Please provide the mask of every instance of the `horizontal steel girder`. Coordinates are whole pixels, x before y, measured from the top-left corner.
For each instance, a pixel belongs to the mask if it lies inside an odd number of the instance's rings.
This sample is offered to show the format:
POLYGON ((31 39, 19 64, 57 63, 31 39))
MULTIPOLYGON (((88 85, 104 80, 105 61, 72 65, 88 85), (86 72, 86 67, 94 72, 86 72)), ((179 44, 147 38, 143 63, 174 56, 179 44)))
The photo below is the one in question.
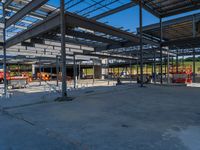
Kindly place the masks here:
POLYGON ((17 22, 25 16, 31 12, 38 9, 40 7, 45 4, 48 0, 33 0, 16 13, 9 19, 8 19, 6 23, 6 27, 12 26, 11 25, 16 23, 17 22))
MULTIPOLYGON (((68 13, 65 14, 66 22, 66 26, 75 27, 80 27, 85 28, 90 30, 99 32, 111 35, 122 38, 134 43, 139 43, 139 37, 131 33, 124 31, 121 30, 105 24, 98 22, 94 20, 85 18, 68 12, 68 13)), ((53 30, 59 27, 60 23, 60 13, 56 13, 51 16, 47 17, 44 21, 42 21, 35 25, 11 38, 6 41, 6 47, 9 47, 26 40, 39 35, 51 31, 49 30, 53 30)), ((156 44, 148 40, 144 40, 144 43, 149 44, 147 43, 156 44)))
POLYGON ((102 18, 106 17, 119 12, 130 8, 136 5, 134 2, 130 2, 130 3, 125 4, 114 9, 112 9, 108 11, 93 17, 90 19, 98 20, 102 18))
POLYGON ((4 5, 5 9, 6 8, 14 1, 12 0, 6 0, 5 4, 4 5))

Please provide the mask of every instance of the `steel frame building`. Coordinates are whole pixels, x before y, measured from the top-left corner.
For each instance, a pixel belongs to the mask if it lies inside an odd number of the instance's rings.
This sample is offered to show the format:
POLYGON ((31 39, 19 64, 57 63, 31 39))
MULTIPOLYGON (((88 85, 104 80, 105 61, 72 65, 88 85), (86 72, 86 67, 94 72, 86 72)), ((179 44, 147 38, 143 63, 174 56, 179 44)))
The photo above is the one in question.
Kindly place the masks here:
MULTIPOLYGON (((194 60, 199 51, 199 35, 196 31, 196 25, 199 19, 198 15, 192 17, 190 16, 163 22, 163 18, 200 9, 200 2, 196 0, 126 0, 125 2, 120 0, 91 0, 92 3, 87 3, 87 7, 82 8, 81 4, 86 2, 83 0, 60 0, 60 7, 55 7, 48 4, 48 0, 2 0, 2 5, 1 34, 2 40, 1 44, 3 51, 4 72, 6 75, 6 64, 7 54, 15 54, 16 57, 25 59, 29 54, 29 58, 40 59, 47 59, 56 60, 58 57, 62 57, 62 73, 63 77, 62 86, 62 96, 67 97, 66 88, 67 86, 65 81, 66 77, 66 59, 70 59, 74 62, 78 54, 82 60, 81 56, 90 56, 91 60, 100 57, 123 59, 130 60, 134 62, 139 61, 141 73, 140 74, 141 86, 143 86, 143 66, 144 60, 153 62, 155 70, 156 60, 160 58, 161 74, 161 84, 163 83, 162 72, 163 57, 167 57, 169 67, 169 57, 172 57, 184 54, 177 51, 184 50, 189 55, 193 55, 194 60), (137 33, 132 33, 127 30, 123 30, 103 23, 97 20, 132 7, 137 5, 139 6, 140 26, 137 33), (160 19, 160 23, 143 27, 143 14, 142 9, 146 10, 160 19), (185 28, 193 31, 190 32, 184 31, 183 32, 179 31, 185 28), (177 31, 182 32, 177 36, 177 31)), ((7 87, 6 82, 6 77, 4 74, 4 93, 6 94, 7 87)), ((195 73, 193 77, 195 81, 195 73)), ((195 61, 193 66, 195 67, 195 61)))

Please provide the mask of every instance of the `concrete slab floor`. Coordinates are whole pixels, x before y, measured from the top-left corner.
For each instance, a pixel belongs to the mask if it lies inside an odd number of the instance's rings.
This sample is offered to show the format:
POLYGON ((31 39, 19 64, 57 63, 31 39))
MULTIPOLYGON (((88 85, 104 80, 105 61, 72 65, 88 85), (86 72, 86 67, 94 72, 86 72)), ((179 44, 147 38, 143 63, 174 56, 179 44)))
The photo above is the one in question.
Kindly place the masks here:
MULTIPOLYGON (((188 87, 164 87, 149 85, 145 88, 141 88, 136 85, 124 85, 126 86, 108 87, 101 87, 96 89, 92 92, 88 92, 80 94, 74 101, 58 103, 58 102, 46 103, 24 107, 10 108, 1 112, 0 117, 0 150, 46 150, 50 149, 55 150, 87 149, 92 150, 200 150, 200 89, 188 87)), ((79 91, 75 91, 73 95, 78 95, 79 91)))

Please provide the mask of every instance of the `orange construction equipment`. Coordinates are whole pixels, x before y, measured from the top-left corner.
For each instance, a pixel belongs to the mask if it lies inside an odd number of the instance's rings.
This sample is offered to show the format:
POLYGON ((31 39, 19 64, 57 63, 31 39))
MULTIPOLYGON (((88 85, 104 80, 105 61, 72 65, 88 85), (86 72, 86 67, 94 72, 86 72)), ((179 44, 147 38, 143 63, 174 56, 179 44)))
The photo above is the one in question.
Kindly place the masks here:
MULTIPOLYGON (((1 83, 4 79, 4 72, 2 71, 0 71, 0 81, 1 83)), ((11 76, 10 78, 10 72, 6 72, 6 79, 9 80, 10 80, 11 76)))
POLYGON ((27 72, 22 72, 22 77, 28 78, 27 79, 28 84, 29 83, 33 81, 33 79, 31 75, 27 72))
POLYGON ((50 81, 51 77, 50 79, 50 74, 45 72, 40 72, 42 73, 37 73, 37 77, 42 79, 44 81, 50 81))
POLYGON ((192 79, 191 77, 193 72, 192 71, 192 66, 190 65, 188 66, 184 65, 182 66, 178 66, 178 68, 175 67, 177 66, 171 66, 169 72, 171 75, 172 73, 172 83, 187 83, 185 84, 189 83, 192 83, 192 79))

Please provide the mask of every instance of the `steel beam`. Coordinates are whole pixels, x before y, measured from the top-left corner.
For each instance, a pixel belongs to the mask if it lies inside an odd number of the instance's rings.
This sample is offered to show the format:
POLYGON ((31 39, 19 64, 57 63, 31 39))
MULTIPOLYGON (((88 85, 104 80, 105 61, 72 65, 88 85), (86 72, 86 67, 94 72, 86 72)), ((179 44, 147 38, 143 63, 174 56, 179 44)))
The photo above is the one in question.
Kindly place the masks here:
POLYGON ((134 2, 130 2, 130 3, 125 4, 114 9, 112 9, 108 11, 93 17, 90 19, 99 20, 100 19, 111 15, 122 11, 130 8, 136 5, 134 2))
MULTIPOLYGON (((163 27, 172 25, 182 23, 188 21, 192 21, 193 15, 187 15, 189 16, 185 16, 174 19, 168 20, 163 22, 163 27)), ((143 31, 153 30, 157 28, 158 30, 160 28, 160 24, 159 23, 155 23, 155 24, 148 25, 143 27, 143 31)), ((199 16, 200 14, 199 13, 195 15, 199 16)))
MULTIPOLYGON (((30 16, 30 17, 42 20, 43 19, 47 16, 40 13, 32 12, 30 12, 28 16, 30 16)), ((8 8, 6 8, 10 11, 17 13, 20 9, 20 8, 13 6, 8 6, 8 8)))
MULTIPOLYGON (((139 37, 131 33, 124 31, 121 30, 105 24, 98 22, 94 20, 88 19, 68 12, 68 13, 65 14, 66 24, 67 26, 78 27, 76 26, 80 27, 95 31, 100 32, 118 37, 137 43, 139 43, 139 37)), ((58 28, 60 24, 60 17, 59 13, 58 13, 49 17, 45 20, 35 25, 13 37, 7 40, 7 42, 6 46, 9 47, 26 40, 39 35, 47 32, 48 31, 58 28)), ((147 44, 150 43, 155 44, 157 43, 153 42, 155 43, 152 43, 152 41, 144 39, 143 42, 147 44)))
POLYGON ((67 30, 66 33, 68 35, 80 38, 88 39, 100 42, 114 44, 119 44, 119 42, 111 39, 106 38, 92 34, 93 33, 82 32, 70 30, 67 30))
POLYGON ((166 41, 162 43, 162 46, 166 46, 173 47, 175 46, 180 48, 182 47, 186 49, 186 48, 190 48, 194 47, 193 45, 197 46, 195 47, 200 47, 200 37, 188 37, 190 38, 185 38, 174 40, 166 41), (188 43, 192 44, 190 45, 186 44, 188 43))
POLYGON ((30 2, 20 10, 16 13, 9 19, 7 21, 6 28, 17 22, 29 13, 36 10, 37 9, 46 3, 48 0, 34 0, 30 2))
POLYGON ((6 1, 4 5, 5 10, 13 1, 14 0, 6 0, 6 1))
POLYGON ((56 14, 51 16, 47 18, 47 20, 41 22, 35 25, 34 25, 28 29, 24 31, 23 31, 15 36, 10 38, 10 39, 7 40, 6 45, 7 48, 17 44, 33 37, 35 37, 40 34, 45 33, 47 31, 56 27, 59 27, 60 23, 60 18, 58 14, 58 13, 56 14))
MULTIPOLYGON (((68 43, 80 45, 84 45, 90 47, 100 47, 100 46, 94 43, 84 41, 76 39, 74 39, 66 37, 65 40, 66 43, 68 43)), ((40 36, 45 39, 47 39, 53 41, 60 42, 61 40, 62 39, 58 36, 51 36, 50 34, 47 34, 40 36)))
POLYGON ((192 5, 192 7, 187 6, 189 7, 184 7, 181 9, 173 9, 169 12, 163 14, 162 17, 164 17, 162 18, 167 17, 175 15, 181 14, 192 11, 200 9, 200 5, 198 4, 194 5, 192 5))
MULTIPOLYGON (((157 12, 153 10, 143 2, 141 2, 142 3, 142 7, 147 11, 151 13, 153 15, 159 18, 160 18, 160 14, 157 12)), ((139 3, 140 6, 140 2, 141 0, 132 0, 133 2, 138 3, 139 3)))

